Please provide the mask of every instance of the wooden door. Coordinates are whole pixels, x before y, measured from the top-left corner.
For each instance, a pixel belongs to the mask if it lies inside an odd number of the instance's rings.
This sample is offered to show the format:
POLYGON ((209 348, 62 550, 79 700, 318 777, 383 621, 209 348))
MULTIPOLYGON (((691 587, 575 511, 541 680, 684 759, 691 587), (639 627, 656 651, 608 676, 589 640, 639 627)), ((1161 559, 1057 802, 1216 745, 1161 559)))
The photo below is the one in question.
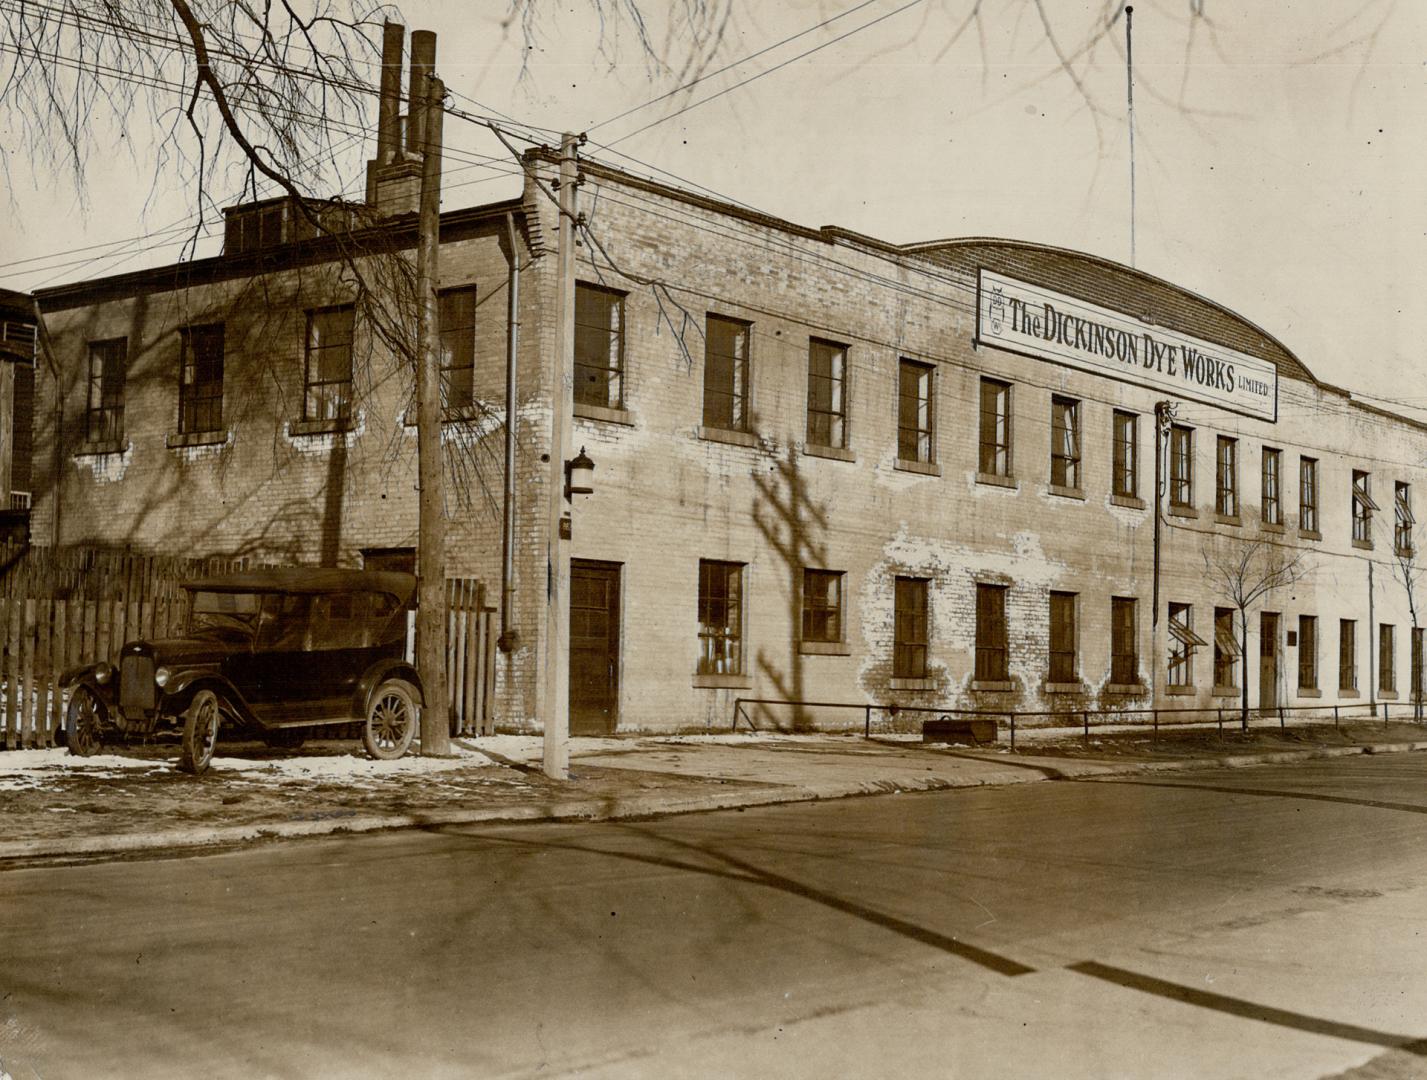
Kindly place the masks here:
POLYGON ((1279 613, 1261 612, 1259 685, 1260 708, 1267 710, 1275 709, 1278 705, 1277 694, 1278 659, 1278 633, 1279 613))
POLYGON ((613 733, 617 724, 620 621, 620 564, 573 560, 571 568, 570 612, 570 730, 572 735, 603 735, 613 733))

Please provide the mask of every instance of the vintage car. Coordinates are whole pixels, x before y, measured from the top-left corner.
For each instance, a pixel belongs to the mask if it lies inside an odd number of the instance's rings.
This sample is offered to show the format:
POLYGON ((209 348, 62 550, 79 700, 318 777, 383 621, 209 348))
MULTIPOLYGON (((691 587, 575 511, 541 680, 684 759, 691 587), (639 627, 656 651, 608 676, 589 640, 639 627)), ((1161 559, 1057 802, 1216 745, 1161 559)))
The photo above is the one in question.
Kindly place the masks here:
POLYGON ((99 661, 65 675, 70 694, 66 717, 66 741, 72 754, 93 755, 106 740, 148 736, 172 728, 181 733, 181 768, 194 773, 205 772, 213 756, 221 724, 276 745, 297 746, 313 727, 360 723, 363 746, 372 757, 389 760, 404 755, 416 734, 423 697, 417 671, 405 660, 408 606, 417 580, 407 573, 316 568, 292 568, 240 572, 187 583, 188 623, 184 637, 124 643, 114 664, 99 661))

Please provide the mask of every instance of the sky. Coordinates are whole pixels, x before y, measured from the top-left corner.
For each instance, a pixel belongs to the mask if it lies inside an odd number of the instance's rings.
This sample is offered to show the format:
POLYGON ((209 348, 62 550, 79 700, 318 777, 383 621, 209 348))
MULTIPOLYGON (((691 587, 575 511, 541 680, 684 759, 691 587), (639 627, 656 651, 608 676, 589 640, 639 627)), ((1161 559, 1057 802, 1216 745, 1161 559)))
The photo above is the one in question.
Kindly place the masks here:
MULTIPOLYGON (((1130 263, 1130 161, 1123 17, 1116 2, 981 0, 978 19, 966 21, 974 0, 706 0, 728 18, 717 44, 676 21, 676 0, 638 0, 664 67, 642 53, 619 4, 582 0, 540 5, 531 37, 509 19, 509 0, 406 0, 400 8, 407 27, 438 32, 437 68, 459 109, 558 131, 590 132, 585 152, 638 173, 685 184, 811 227, 834 224, 896 243, 964 236, 994 236, 1059 245, 1130 263), (711 55, 699 84, 674 94, 689 50, 711 55)), ((1427 5, 1411 0, 1292 0, 1250 5, 1219 0, 1142 0, 1134 5, 1136 266, 1220 302, 1281 339, 1321 379, 1410 407, 1427 407, 1420 343, 1427 339, 1427 197, 1427 5)), ((0 204, 0 286, 27 289, 161 264, 179 257, 173 234, 120 244, 191 216, 194 197, 170 170, 156 174, 148 121, 94 125, 99 148, 83 193, 19 144, 20 129, 0 111, 0 136, 11 151, 9 205, 0 204)), ((512 196, 521 182, 505 149, 482 127, 448 116, 443 208, 454 209, 512 196)), ((355 186, 372 148, 354 145, 346 173, 355 186)), ((210 238, 197 254, 217 253, 210 238)))

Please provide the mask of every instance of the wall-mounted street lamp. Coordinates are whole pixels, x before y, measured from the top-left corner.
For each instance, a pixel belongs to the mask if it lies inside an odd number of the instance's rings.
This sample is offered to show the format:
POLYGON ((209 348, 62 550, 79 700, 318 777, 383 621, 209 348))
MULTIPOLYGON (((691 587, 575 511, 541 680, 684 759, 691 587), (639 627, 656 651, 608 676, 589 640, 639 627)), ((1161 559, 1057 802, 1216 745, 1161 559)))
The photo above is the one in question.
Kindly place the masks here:
POLYGON ((596 464, 587 456, 583 445, 579 454, 573 459, 565 463, 566 482, 565 487, 565 496, 568 501, 575 495, 591 494, 593 490, 593 472, 596 464))

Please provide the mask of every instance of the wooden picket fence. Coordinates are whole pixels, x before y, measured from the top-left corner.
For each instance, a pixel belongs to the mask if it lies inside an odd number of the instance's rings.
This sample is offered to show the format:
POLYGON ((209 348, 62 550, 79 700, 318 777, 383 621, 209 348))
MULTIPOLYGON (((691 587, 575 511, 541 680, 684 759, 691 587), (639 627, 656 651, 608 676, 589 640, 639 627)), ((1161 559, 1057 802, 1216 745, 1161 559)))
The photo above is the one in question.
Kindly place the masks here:
POLYGON ((62 675, 70 668, 100 658, 112 658, 123 641, 139 637, 159 637, 180 631, 186 615, 186 600, 179 583, 192 578, 244 568, 246 560, 227 557, 203 559, 145 555, 93 549, 55 549, 0 545, 0 703, 0 739, 6 749, 53 746, 63 725, 62 675))
POLYGON ((494 679, 496 654, 495 609, 485 606, 485 584, 475 579, 448 579, 447 584, 447 601, 448 613, 446 654, 450 729, 455 735, 485 735, 494 733, 494 679))
MULTIPOLYGON (((187 613, 182 581, 251 567, 249 560, 227 557, 196 559, 84 550, 0 547, 0 744, 5 750, 56 746, 63 725, 65 701, 61 676, 74 667, 101 659, 113 660, 124 641, 181 634, 187 613)), ((448 698, 452 734, 476 735, 494 733, 495 612, 484 604, 484 584, 474 579, 448 580, 448 698)))

